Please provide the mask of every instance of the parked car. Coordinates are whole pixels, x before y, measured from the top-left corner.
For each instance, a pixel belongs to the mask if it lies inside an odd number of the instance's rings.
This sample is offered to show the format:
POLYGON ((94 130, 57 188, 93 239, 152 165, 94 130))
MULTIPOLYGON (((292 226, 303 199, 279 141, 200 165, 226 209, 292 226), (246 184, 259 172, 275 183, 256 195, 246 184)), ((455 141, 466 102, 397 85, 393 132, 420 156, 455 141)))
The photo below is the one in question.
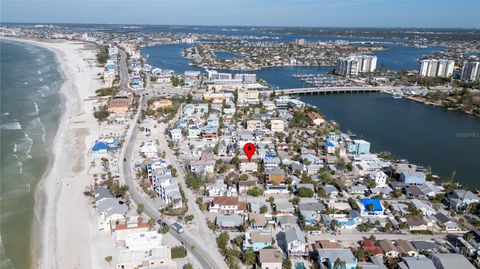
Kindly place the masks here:
POLYGON ((183 233, 184 231, 183 227, 179 224, 177 223, 175 223, 171 225, 171 228, 177 232, 178 233, 183 233))

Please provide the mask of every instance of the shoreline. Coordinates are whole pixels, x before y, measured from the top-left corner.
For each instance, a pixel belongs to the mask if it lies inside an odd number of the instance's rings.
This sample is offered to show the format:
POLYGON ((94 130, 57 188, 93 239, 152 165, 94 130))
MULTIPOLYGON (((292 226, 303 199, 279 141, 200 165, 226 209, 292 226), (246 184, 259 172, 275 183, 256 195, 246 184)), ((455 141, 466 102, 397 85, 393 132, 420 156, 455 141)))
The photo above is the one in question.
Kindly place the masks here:
POLYGON ((96 220, 94 211, 83 194, 84 188, 92 183, 87 174, 88 151, 92 138, 96 136, 95 128, 97 124, 91 112, 94 104, 84 100, 101 86, 100 81, 96 81, 99 68, 91 62, 95 59, 93 51, 84 49, 85 43, 73 41, 57 40, 51 42, 28 39, 5 38, 5 40, 24 43, 48 49, 54 53, 58 68, 63 77, 63 81, 58 91, 61 99, 60 116, 57 129, 51 143, 47 144, 47 152, 49 160, 45 171, 35 187, 32 227, 30 264, 30 268, 65 268, 74 265, 80 268, 93 268, 92 257, 96 255, 95 243, 96 232, 96 220))

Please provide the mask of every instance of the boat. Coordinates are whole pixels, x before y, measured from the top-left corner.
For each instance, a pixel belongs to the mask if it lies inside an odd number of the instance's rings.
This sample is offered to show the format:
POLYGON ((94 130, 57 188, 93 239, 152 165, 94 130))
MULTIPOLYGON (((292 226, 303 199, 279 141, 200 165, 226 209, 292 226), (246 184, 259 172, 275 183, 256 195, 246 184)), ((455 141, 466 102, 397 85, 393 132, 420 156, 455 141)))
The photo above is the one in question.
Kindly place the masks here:
POLYGON ((391 96, 395 99, 400 99, 404 97, 402 95, 398 93, 395 93, 391 96))

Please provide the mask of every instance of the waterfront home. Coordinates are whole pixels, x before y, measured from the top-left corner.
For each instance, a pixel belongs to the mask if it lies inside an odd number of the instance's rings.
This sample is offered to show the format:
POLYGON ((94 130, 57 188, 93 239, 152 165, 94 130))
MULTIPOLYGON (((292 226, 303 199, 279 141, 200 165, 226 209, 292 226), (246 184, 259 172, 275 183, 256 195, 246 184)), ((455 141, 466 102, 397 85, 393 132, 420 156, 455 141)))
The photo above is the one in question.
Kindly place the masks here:
POLYGON ((417 186, 415 185, 405 186, 405 192, 408 197, 413 197, 423 199, 427 198, 426 197, 425 195, 419 187, 422 185, 417 186))
POLYGON ((452 194, 448 197, 449 206, 454 209, 459 210, 464 209, 470 205, 475 203, 479 203, 480 199, 480 198, 470 191, 466 190, 454 190, 452 194))
POLYGON ((228 230, 236 229, 241 226, 243 225, 244 218, 240 215, 234 214, 230 214, 232 215, 221 215, 216 217, 216 226, 221 229, 230 229, 228 230))
POLYGON ((308 254, 308 247, 306 239, 304 233, 300 230, 301 229, 297 226, 289 228, 285 232, 285 239, 287 255, 290 257, 291 256, 307 256, 308 254))
POLYGON ((395 245, 394 245, 392 241, 385 239, 378 242, 379 245, 382 249, 384 253, 385 257, 394 258, 398 257, 399 256, 399 252, 395 245))
POLYGON ((132 98, 130 97, 119 96, 111 99, 108 105, 108 111, 113 114, 122 114, 128 112, 129 108, 131 104, 132 98))
POLYGON ((154 248, 162 246, 162 242, 163 236, 156 231, 146 231, 144 232, 138 232, 129 234, 125 238, 125 247, 130 250, 138 250, 147 251, 154 248))
POLYGON ((261 249, 259 252, 258 258, 261 268, 262 269, 282 269, 283 257, 283 255, 281 251, 277 249, 261 249))
POLYGON ((146 264, 150 267, 160 267, 166 269, 177 269, 177 263, 171 259, 171 250, 169 246, 161 246, 147 251, 139 250, 120 250, 116 263, 116 268, 129 269, 134 269, 142 267, 146 264))
POLYGON ((214 197, 209 207, 209 211, 213 213, 232 214, 237 214, 244 213, 246 210, 246 205, 244 202, 240 202, 238 197, 214 197))
POLYGON ((124 202, 118 198, 114 198, 106 187, 102 187, 95 190, 95 208, 98 215, 98 223, 100 231, 110 231, 113 224, 119 221, 125 221, 128 209, 124 202))
POLYGON ((400 180, 405 186, 412 185, 421 185, 425 184, 426 180, 426 176, 425 173, 417 171, 409 170, 407 170, 400 173, 400 180))
POLYGON ((437 269, 473 269, 475 268, 463 255, 454 253, 436 253, 430 255, 430 258, 437 269))
POLYGON ((319 113, 315 112, 308 112, 307 115, 313 123, 314 125, 318 126, 325 122, 324 116, 323 118, 319 113))
POLYGON ((339 260, 345 263, 344 269, 357 269, 357 260, 350 249, 317 249, 318 261, 319 266, 320 264, 320 268, 332 269, 337 268, 333 266, 337 260, 339 260))
POLYGON ((251 231, 250 233, 245 231, 244 235, 243 250, 247 251, 247 249, 251 248, 256 252, 257 252, 262 249, 273 246, 272 245, 272 237, 270 233, 263 233, 255 231, 251 231))
POLYGON ((370 154, 370 143, 364 140, 353 140, 353 143, 348 144, 347 149, 348 152, 352 154, 357 155, 370 154))
POLYGON ((403 257, 401 263, 399 263, 400 268, 405 269, 436 269, 431 259, 429 259, 422 255, 421 256, 415 257, 403 257))
POLYGON ((382 205, 380 200, 377 198, 363 198, 365 199, 360 199, 357 203, 360 213, 362 217, 375 216, 382 216, 384 213, 384 209, 382 205))

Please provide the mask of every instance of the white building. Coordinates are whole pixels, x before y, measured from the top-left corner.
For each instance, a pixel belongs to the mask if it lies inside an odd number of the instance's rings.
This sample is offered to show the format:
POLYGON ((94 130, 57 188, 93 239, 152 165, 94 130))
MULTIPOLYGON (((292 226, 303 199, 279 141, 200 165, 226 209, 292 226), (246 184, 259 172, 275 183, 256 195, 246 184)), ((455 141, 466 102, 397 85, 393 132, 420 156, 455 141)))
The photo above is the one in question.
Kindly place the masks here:
POLYGON ((420 75, 427 77, 446 77, 444 78, 450 77, 453 73, 454 66, 455 62, 453 60, 439 59, 441 60, 433 59, 430 59, 426 60, 422 60, 421 63, 420 71, 420 75))
POLYGON ((130 234, 125 237, 125 245, 127 249, 132 250, 136 250, 147 251, 153 248, 162 247, 162 235, 156 231, 149 231, 145 232, 134 233, 130 234))
POLYGON ((154 142, 152 141, 148 141, 142 146, 140 150, 141 154, 147 158, 154 158, 158 157, 158 151, 156 146, 154 142))
POLYGON ((336 68, 336 74, 339 75, 349 77, 356 76, 360 73, 367 73, 375 71, 377 62, 377 57, 372 55, 361 55, 357 56, 342 57, 338 58, 336 68))
POLYGON ((256 75, 257 74, 244 73, 242 74, 235 74, 234 77, 235 80, 240 80, 242 83, 247 84, 252 83, 256 83, 257 80, 256 75))
POLYGON ((464 80, 472 81, 480 79, 480 62, 476 61, 478 62, 465 62, 462 69, 461 79, 464 80))
POLYGON ((348 57, 342 57, 338 58, 335 71, 337 75, 346 76, 346 77, 357 76, 358 74, 358 61, 356 57, 352 56, 348 57))
POLYGON ((384 186, 386 185, 386 181, 388 176, 382 171, 381 170, 377 170, 369 175, 369 178, 375 180, 376 186, 384 186))

